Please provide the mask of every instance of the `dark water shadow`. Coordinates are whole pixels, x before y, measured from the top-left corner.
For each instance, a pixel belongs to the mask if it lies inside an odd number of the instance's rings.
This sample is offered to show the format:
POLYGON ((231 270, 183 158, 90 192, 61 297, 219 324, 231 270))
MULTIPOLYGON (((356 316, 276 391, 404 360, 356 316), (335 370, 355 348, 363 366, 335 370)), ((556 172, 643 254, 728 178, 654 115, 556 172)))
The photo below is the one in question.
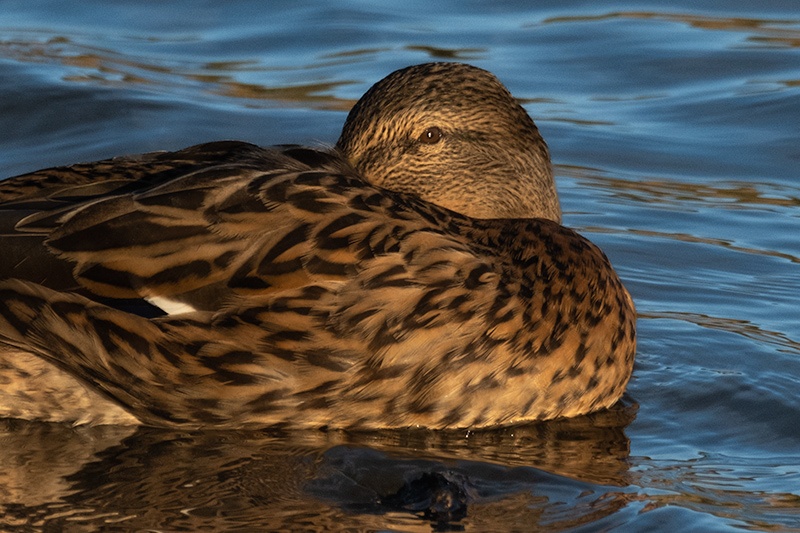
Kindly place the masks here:
POLYGON ((416 430, 365 433, 268 431, 180 432, 143 428, 108 427, 80 428, 5 420, 0 427, 0 526, 7 531, 37 529, 67 531, 152 529, 178 531, 254 529, 296 531, 399 529, 409 531, 505 530, 554 529, 589 523, 610 516, 631 499, 625 492, 629 443, 623 430, 634 419, 637 407, 628 402, 591 416, 492 431, 451 433, 416 430))

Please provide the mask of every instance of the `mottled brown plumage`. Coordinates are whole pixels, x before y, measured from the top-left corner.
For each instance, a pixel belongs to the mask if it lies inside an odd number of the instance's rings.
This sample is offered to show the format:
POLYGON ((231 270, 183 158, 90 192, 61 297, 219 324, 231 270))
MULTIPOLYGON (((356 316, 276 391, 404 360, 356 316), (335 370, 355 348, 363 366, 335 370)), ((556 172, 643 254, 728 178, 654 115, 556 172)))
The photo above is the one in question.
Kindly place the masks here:
POLYGON ((210 143, 171 153, 156 153, 41 171, 0 182, 0 223, 10 256, 0 262, 0 314, 0 380, 15 385, 0 393, 0 415, 94 423, 137 423, 177 427, 236 427, 283 424, 299 427, 481 427, 584 414, 617 402, 630 376, 635 352, 635 313, 631 299, 600 249, 562 225, 546 146, 530 118, 492 74, 464 64, 423 64, 396 72, 372 87, 351 111, 335 150, 327 152, 298 147, 263 148, 236 142, 210 143), (58 379, 58 402, 39 401, 52 393, 25 376, 49 374, 58 379), (139 301, 191 305, 178 314, 156 316, 139 301))

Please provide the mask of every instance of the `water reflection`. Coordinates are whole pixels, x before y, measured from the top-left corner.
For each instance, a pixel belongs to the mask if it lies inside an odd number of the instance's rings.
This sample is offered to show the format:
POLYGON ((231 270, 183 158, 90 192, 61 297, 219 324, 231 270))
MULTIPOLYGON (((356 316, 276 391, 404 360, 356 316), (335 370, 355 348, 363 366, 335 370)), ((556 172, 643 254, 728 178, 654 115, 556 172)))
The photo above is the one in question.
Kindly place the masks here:
MULTIPOLYGON (((622 232, 634 235, 650 238, 668 239, 677 241, 700 244, 707 244, 721 247, 734 251, 757 255, 761 255, 785 259, 794 263, 800 263, 800 258, 793 255, 777 251, 760 249, 735 245, 731 240, 716 238, 700 237, 684 233, 677 233, 631 229, 622 232)), ((591 233, 622 233, 621 231, 604 227, 588 226, 581 226, 579 230, 591 233)))
POLYGON ((555 165, 556 170, 559 175, 575 179, 580 186, 593 190, 609 190, 619 197, 637 203, 679 207, 685 213, 694 203, 707 207, 718 207, 732 209, 758 206, 765 209, 772 207, 800 207, 800 188, 789 185, 752 181, 743 182, 734 180, 709 183, 697 183, 652 177, 646 178, 627 179, 610 175, 599 170, 571 165, 555 165))
POLYGON ((394 527, 406 530, 458 529, 467 525, 478 530, 507 530, 510 525, 535 524, 541 521, 571 525, 590 523, 614 512, 630 499, 620 487, 628 485, 628 440, 623 430, 635 417, 636 407, 628 401, 610 410, 582 418, 483 432, 451 433, 418 430, 368 433, 267 431, 255 432, 184 432, 112 427, 80 428, 6 420, 0 430, 0 525, 31 525, 84 530, 124 523, 125 528, 185 529, 247 527, 277 530, 344 528, 368 529, 394 527))
POLYGON ((265 72, 276 70, 252 61, 214 61, 195 64, 172 64, 162 59, 125 55, 113 49, 84 44, 72 37, 63 36, 51 37, 42 42, 40 33, 32 32, 22 38, 0 42, 0 55, 21 62, 55 62, 75 69, 62 76, 62 80, 67 82, 86 83, 116 87, 143 85, 184 90, 193 86, 205 93, 235 99, 268 101, 285 105, 301 103, 303 108, 344 111, 351 109, 356 100, 336 97, 335 93, 338 88, 357 81, 343 81, 271 86, 258 83, 247 83, 236 77, 244 73, 265 72))
MULTIPOLYGON (((218 80, 213 83, 218 87, 211 92, 227 97, 236 98, 266 100, 288 104, 302 102, 303 107, 308 107, 329 110, 347 111, 354 105, 356 100, 343 99, 332 96, 337 87, 356 82, 339 82, 317 83, 284 87, 268 87, 257 84, 250 84, 227 80, 217 76, 218 80)), ((203 79, 208 82, 211 78, 205 75, 203 79)))
POLYGON ((637 485, 648 486, 644 511, 651 511, 669 506, 675 506, 739 522, 741 528, 756 531, 797 531, 797 524, 800 517, 800 498, 795 494, 784 492, 780 488, 800 481, 797 457, 769 458, 750 458, 704 453, 699 457, 685 461, 653 460, 646 458, 639 459, 631 474, 637 485), (753 490, 753 485, 758 485, 761 490, 753 490))
POLYGON ((781 332, 767 330, 751 321, 731 318, 715 317, 698 313, 662 311, 664 312, 653 312, 639 313, 638 320, 657 319, 678 320, 697 325, 705 328, 730 332, 740 335, 746 338, 755 340, 762 344, 776 346, 779 351, 800 355, 800 342, 794 341, 785 334, 781 332))
MULTIPOLYGON (((14 38, 0 41, 0 56, 19 62, 56 63, 73 68, 62 76, 62 81, 115 87, 134 86, 146 86, 183 91, 192 86, 204 93, 217 95, 226 98, 277 103, 281 105, 294 104, 304 108, 347 112, 356 100, 336 97, 339 87, 362 82, 358 80, 310 83, 270 85, 245 82, 241 76, 288 69, 268 66, 257 61, 202 61, 195 63, 179 63, 158 57, 136 56, 109 48, 83 42, 94 38, 86 35, 53 35, 40 31, 22 31, 14 38)), ((482 48, 448 48, 425 45, 406 45, 403 50, 423 53, 434 60, 474 60, 486 55, 487 50, 482 48)), ((312 65, 298 65, 294 68, 302 70, 333 66, 354 60, 358 56, 390 51, 389 49, 358 49, 334 54, 322 54, 312 65)), ((154 43, 163 43, 162 39, 151 39, 154 43)))
POLYGON ((769 19, 734 17, 718 17, 708 16, 697 13, 675 13, 632 11, 621 11, 595 15, 565 16, 548 18, 540 23, 547 24, 581 22, 590 22, 614 19, 641 19, 681 23, 691 27, 704 30, 736 32, 748 34, 747 40, 760 46, 781 47, 800 47, 800 31, 797 20, 769 19))
POLYGON ((465 61, 481 59, 488 55, 489 50, 485 48, 445 48, 426 45, 408 45, 403 48, 409 51, 418 51, 423 52, 429 56, 432 60, 449 61, 465 61))

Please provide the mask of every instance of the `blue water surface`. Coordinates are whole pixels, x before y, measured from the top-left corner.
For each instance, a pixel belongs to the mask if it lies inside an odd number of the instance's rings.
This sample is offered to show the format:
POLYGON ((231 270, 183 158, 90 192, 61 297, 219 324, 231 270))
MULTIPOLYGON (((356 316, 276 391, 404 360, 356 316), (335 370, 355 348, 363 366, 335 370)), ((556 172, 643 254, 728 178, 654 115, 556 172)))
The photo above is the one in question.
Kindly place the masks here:
POLYGON ((566 224, 588 236, 606 252, 637 303, 639 344, 636 367, 624 401, 610 411, 576 419, 485 433, 388 432, 375 434, 266 432, 196 433, 124 428, 73 428, 8 420, 0 428, 0 528, 4 530, 215 530, 496 531, 800 531, 800 107, 800 10, 794 1, 569 2, 412 2, 397 6, 364 1, 267 3, 251 0, 224 2, 157 1, 3 1, 0 33, 0 177, 52 166, 149 151, 177 149, 207 140, 238 139, 260 144, 295 143, 323 146, 334 144, 348 109, 369 86, 396 68, 433 60, 466 61, 494 72, 530 112, 551 148, 566 224), (444 492, 459 503, 450 514, 430 513, 428 499, 444 492))

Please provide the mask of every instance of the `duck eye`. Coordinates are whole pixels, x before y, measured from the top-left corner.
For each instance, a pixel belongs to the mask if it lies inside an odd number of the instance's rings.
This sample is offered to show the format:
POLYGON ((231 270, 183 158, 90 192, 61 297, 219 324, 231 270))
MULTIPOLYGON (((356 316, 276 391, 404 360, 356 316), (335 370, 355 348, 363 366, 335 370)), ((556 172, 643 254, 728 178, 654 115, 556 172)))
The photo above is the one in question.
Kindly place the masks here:
POLYGON ((434 126, 428 128, 423 131, 419 138, 420 142, 427 144, 435 144, 442 138, 443 134, 439 127, 434 126))

